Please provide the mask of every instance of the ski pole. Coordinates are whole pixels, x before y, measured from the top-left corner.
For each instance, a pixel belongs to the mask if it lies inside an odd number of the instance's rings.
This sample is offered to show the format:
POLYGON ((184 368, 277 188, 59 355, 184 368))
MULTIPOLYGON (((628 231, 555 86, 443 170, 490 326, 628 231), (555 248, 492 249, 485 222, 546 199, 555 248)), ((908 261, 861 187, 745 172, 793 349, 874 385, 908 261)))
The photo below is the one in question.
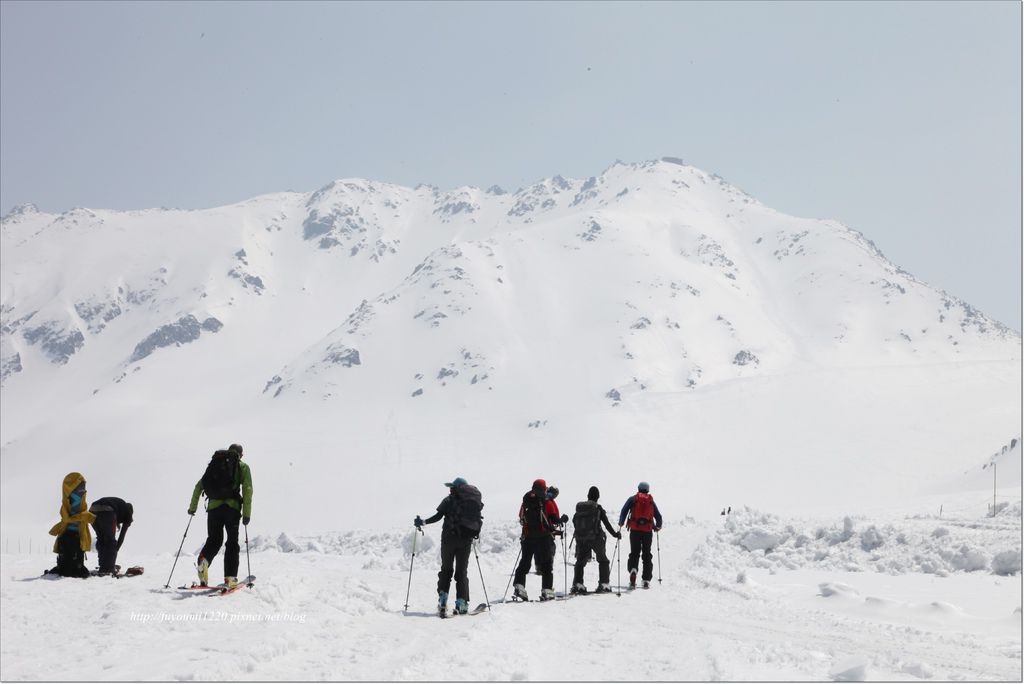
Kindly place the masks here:
POLYGON ((561 539, 563 551, 563 563, 564 585, 564 590, 563 596, 568 596, 567 575, 567 560, 566 547, 564 541, 564 533, 561 539))
POLYGON ((660 585, 662 582, 661 564, 660 555, 660 530, 655 532, 657 546, 658 562, 658 579, 660 585))
POLYGON ((621 538, 621 530, 616 542, 617 570, 618 579, 617 584, 617 596, 621 598, 621 552, 620 548, 621 538))
POLYGON ((168 589, 178 558, 180 555, 189 528, 192 520, 194 516, 190 514, 189 519, 182 541, 176 554, 174 562, 172 565, 172 569, 167 582, 164 587, 168 589))
MULTIPOLYGON (((249 546, 249 542, 247 528, 247 524, 243 525, 245 534, 245 538, 247 561, 248 577, 252 578, 251 566, 251 562, 249 546)), ((250 586, 252 586, 251 581, 250 582, 250 586)))
POLYGON ((515 560, 512 571, 510 574, 506 589, 502 597, 502 602, 504 602, 509 588, 511 585, 515 570, 518 565, 519 559, 522 552, 522 547, 521 544, 515 560))
MULTIPOLYGON (((416 539, 414 531, 413 548, 410 563, 409 579, 407 589, 407 595, 404 608, 407 612, 408 608, 408 603, 411 590, 411 581, 414 561, 416 553, 416 539)), ((421 528, 417 526, 416 529, 420 534, 424 534, 421 528)))
POLYGON ((486 587, 477 551, 477 545, 474 540, 473 547, 474 555, 476 558, 481 579, 481 583, 485 597, 485 601, 488 608, 490 610, 489 598, 487 594, 486 587))

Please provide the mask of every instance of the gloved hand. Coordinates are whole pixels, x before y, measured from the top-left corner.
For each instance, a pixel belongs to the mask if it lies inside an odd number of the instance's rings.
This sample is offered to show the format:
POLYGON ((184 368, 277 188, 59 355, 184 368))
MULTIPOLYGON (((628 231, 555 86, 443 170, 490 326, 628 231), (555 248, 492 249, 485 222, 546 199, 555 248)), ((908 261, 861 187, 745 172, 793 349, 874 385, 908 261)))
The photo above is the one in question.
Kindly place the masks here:
POLYGON ((563 524, 567 523, 569 519, 568 515, 567 514, 563 514, 560 519, 562 523, 563 524))
POLYGON ((616 531, 618 532, 614 532, 613 535, 616 539, 621 539, 622 537, 621 531, 616 531))
POLYGON ((654 532, 659 532, 661 528, 660 526, 655 526, 653 529, 654 532))
POLYGON ((245 516, 242 520, 243 526, 247 526, 249 523, 251 519, 249 516, 245 516))
POLYGON ((193 516, 194 516, 195 512, 195 510, 193 509, 188 509, 187 511, 188 515, 193 516))
POLYGON ((418 528, 422 527, 424 523, 423 519, 419 516, 417 515, 414 520, 414 525, 418 528))

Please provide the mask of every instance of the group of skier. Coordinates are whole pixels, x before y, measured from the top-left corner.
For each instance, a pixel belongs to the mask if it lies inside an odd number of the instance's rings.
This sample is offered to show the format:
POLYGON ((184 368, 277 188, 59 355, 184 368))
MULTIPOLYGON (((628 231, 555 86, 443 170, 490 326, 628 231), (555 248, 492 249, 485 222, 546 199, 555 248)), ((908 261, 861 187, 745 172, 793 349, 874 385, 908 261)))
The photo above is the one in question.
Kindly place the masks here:
MULTIPOLYGON (((623 525, 629 530, 630 550, 627 563, 630 589, 636 587, 639 573, 643 589, 649 588, 653 575, 653 557, 651 550, 653 535, 662 528, 662 516, 652 496, 648 482, 640 482, 636 494, 628 498, 621 509, 617 529, 612 525, 604 508, 598 502, 601 493, 596 485, 589 488, 586 500, 578 503, 573 518, 573 536, 569 546, 576 545, 576 556, 571 594, 587 594, 588 590, 584 582, 584 570, 592 555, 597 558, 599 577, 595 593, 611 592, 610 577, 611 564, 606 549, 607 533, 621 540, 623 525)), ((456 585, 455 615, 469 612, 469 592, 468 569, 470 551, 481 530, 483 505, 480 491, 460 476, 446 483, 449 493, 438 506, 434 515, 426 519, 416 516, 413 523, 420 533, 423 526, 443 519, 441 538, 441 566, 438 576, 438 611, 443 617, 446 613, 453 574, 456 585)), ((561 513, 556 502, 559 490, 538 478, 523 496, 518 516, 522 528, 520 540, 520 558, 514 570, 513 600, 530 600, 526 588, 526 577, 534 563, 541 577, 541 601, 555 599, 553 568, 556 551, 556 538, 563 537, 570 516, 561 513)))
MULTIPOLYGON (((134 506, 117 497, 100 498, 90 508, 86 503, 86 480, 80 473, 74 472, 66 476, 62 485, 61 520, 50 530, 50 534, 57 537, 53 549, 57 556, 57 565, 46 574, 86 578, 92 575, 119 575, 120 566, 116 565, 117 555, 124 541, 127 530, 133 521, 134 506), (96 550, 99 557, 99 570, 93 574, 85 566, 85 552, 92 548, 92 539, 89 529, 90 523, 96 534, 96 550)), ((224 585, 230 588, 236 587, 240 547, 238 541, 240 522, 247 526, 250 520, 253 490, 250 467, 242 461, 243 447, 233 443, 229 448, 214 453, 202 477, 195 486, 187 514, 193 516, 197 510, 200 496, 205 494, 207 498, 207 539, 198 557, 197 566, 200 586, 208 586, 209 565, 224 543, 224 585)), ((125 575, 141 574, 142 568, 129 568, 125 575)))
MULTIPOLYGON (((597 486, 590 486, 586 500, 576 504, 570 549, 574 543, 576 556, 571 594, 587 594, 583 571, 592 556, 597 558, 598 570, 596 593, 610 592, 610 562, 606 547, 607 534, 621 540, 623 525, 629 530, 630 550, 627 563, 630 589, 636 588, 639 573, 642 588, 649 588, 653 573, 652 538, 662 527, 662 515, 650 493, 649 483, 640 481, 636 493, 628 498, 620 510, 617 529, 611 522, 604 508, 599 504, 600 492, 597 486)), ((103 497, 87 507, 85 477, 75 471, 67 475, 62 483, 61 520, 49 531, 56 539, 57 566, 48 572, 65 576, 118 575, 117 554, 133 521, 133 505, 117 497, 103 497), (91 574, 85 567, 85 553, 93 546, 89 526, 95 529, 99 571, 91 574)), ((228 449, 215 451, 201 479, 196 483, 187 513, 194 517, 202 494, 207 496, 207 539, 197 559, 198 587, 208 587, 210 563, 224 544, 224 587, 238 587, 239 543, 239 524, 246 526, 250 523, 253 489, 251 471, 243 459, 243 446, 234 443, 228 449)), ((460 476, 444 484, 450 490, 430 518, 415 517, 414 524, 421 534, 423 526, 443 520, 437 590, 439 611, 445 615, 453 576, 456 584, 455 614, 466 614, 469 610, 468 558, 482 527, 482 497, 479 489, 460 476)), ((555 598, 553 570, 557 537, 563 539, 569 516, 560 512, 556 499, 560 490, 538 478, 524 495, 517 515, 521 526, 520 557, 514 570, 513 599, 529 601, 525 580, 533 564, 541 576, 541 602, 555 598)))

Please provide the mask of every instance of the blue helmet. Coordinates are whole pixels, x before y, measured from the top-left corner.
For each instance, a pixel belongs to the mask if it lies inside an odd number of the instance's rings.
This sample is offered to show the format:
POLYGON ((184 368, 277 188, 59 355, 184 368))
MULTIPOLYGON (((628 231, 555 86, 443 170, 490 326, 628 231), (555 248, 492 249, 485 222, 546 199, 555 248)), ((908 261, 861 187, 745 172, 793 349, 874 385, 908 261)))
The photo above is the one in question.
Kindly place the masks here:
POLYGON ((638 485, 638 492, 648 493, 650 489, 650 484, 642 480, 638 485))

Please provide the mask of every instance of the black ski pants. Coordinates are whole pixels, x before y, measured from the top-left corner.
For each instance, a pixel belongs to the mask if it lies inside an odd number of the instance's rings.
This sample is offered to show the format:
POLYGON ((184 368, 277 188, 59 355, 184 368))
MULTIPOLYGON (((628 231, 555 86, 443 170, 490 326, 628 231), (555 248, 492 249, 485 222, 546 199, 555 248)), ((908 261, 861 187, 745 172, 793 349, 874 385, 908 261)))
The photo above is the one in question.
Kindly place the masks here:
POLYGON ((468 572, 469 558, 472 547, 472 538, 463 539, 454 535, 447 539, 442 539, 441 548, 441 568, 438 574, 438 593, 450 593, 451 580, 454 572, 456 586, 456 598, 469 601, 469 587, 468 572))
POLYGON ((85 553, 81 548, 79 531, 65 531, 57 540, 58 555, 56 567, 51 571, 66 577, 75 577, 86 578, 91 575, 85 565, 85 553))
POLYGON ((555 547, 550 536, 545 535, 540 537, 528 537, 521 540, 521 560, 515 572, 514 582, 525 586, 526 576, 529 571, 534 558, 536 556, 537 565, 542 577, 542 589, 553 589, 553 553, 555 547))
POLYGON ((654 532, 650 531, 646 531, 630 530, 630 550, 627 565, 630 572, 639 568, 638 563, 641 557, 643 561, 642 578, 644 580, 651 581, 653 574, 653 557, 651 551, 654 532))
POLYGON ((579 584, 584 582, 584 569, 589 561, 592 550, 598 562, 599 576, 599 583, 606 584, 610 582, 610 562, 606 552, 606 537, 602 535, 596 538, 582 542, 577 539, 576 557, 573 584, 579 584))
POLYGON ((240 547, 238 541, 241 512, 226 504, 223 504, 207 511, 208 538, 201 552, 201 557, 211 562, 224 542, 224 577, 237 577, 240 547), (226 531, 226 543, 223 541, 226 531))
POLYGON ((96 518, 92 524, 96 537, 96 547, 99 563, 99 571, 102 573, 115 571, 118 548, 116 535, 117 523, 116 512, 112 511, 95 511, 96 518))

